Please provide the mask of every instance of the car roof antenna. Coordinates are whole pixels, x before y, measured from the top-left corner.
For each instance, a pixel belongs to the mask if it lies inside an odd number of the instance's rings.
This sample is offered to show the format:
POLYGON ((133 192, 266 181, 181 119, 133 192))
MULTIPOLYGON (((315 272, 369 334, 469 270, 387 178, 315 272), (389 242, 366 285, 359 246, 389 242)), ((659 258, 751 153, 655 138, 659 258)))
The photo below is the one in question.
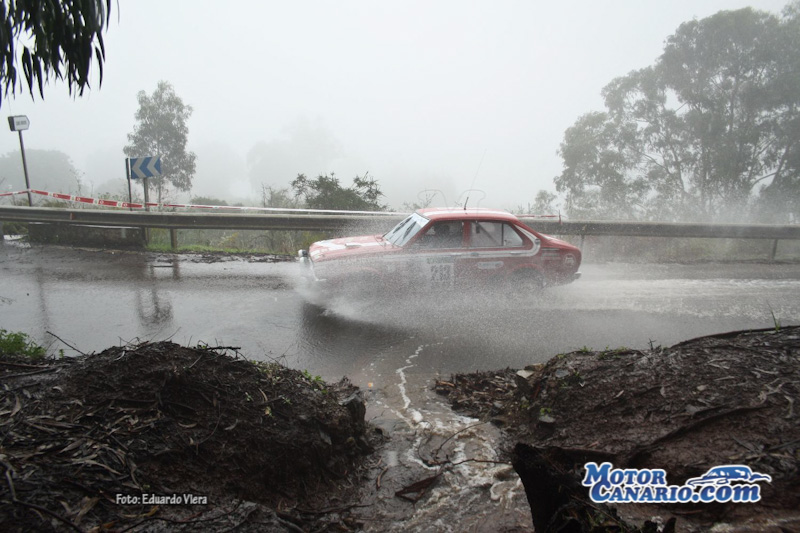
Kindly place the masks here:
MULTIPOLYGON (((480 161, 474 177, 472 183, 468 192, 474 190, 474 186, 486 154, 487 149, 485 148, 484 152, 480 161)), ((469 201, 469 195, 467 195, 464 205, 464 210, 467 211, 467 205, 469 201)))

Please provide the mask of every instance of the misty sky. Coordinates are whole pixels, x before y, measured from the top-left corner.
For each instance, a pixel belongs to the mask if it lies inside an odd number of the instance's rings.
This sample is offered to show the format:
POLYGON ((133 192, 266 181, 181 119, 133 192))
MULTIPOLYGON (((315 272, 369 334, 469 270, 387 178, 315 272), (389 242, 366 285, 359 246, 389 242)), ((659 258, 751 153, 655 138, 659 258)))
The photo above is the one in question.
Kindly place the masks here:
MULTIPOLYGON (((112 2, 112 22, 105 36, 107 57, 102 88, 95 82, 82 98, 71 98, 64 84, 52 83, 45 88, 45 101, 23 93, 2 102, 2 116, 25 114, 32 123, 25 135, 26 148, 59 150, 69 155, 86 182, 99 189, 107 181, 123 190, 125 183, 123 147, 134 124, 137 91, 153 92, 159 80, 168 80, 194 113, 189 122, 189 148, 198 155, 194 194, 256 199, 260 183, 281 188, 302 172, 310 177, 334 171, 345 184, 367 171, 379 181, 391 207, 415 201, 421 188, 443 189, 451 206, 471 184, 487 193, 483 206, 514 208, 532 201, 538 189, 554 190, 553 178, 562 168, 557 152, 565 130, 583 113, 603 108, 599 90, 615 77, 655 63, 665 41, 682 22, 748 6, 780 14, 786 0, 561 1, 549 3, 529 1, 377 1, 307 2, 171 0, 122 0, 112 2)), ((19 150, 18 136, 7 130, 0 138, 0 154, 19 150)))

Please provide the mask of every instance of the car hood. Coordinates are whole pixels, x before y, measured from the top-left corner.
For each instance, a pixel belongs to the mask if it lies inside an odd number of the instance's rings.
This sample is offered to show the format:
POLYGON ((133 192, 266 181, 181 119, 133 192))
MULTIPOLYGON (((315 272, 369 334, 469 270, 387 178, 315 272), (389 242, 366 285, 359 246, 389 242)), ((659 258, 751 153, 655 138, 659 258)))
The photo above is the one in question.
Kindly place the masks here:
POLYGON ((325 240, 316 242, 309 247, 309 255, 313 261, 325 260, 393 252, 400 249, 382 238, 381 234, 375 235, 366 235, 325 240))

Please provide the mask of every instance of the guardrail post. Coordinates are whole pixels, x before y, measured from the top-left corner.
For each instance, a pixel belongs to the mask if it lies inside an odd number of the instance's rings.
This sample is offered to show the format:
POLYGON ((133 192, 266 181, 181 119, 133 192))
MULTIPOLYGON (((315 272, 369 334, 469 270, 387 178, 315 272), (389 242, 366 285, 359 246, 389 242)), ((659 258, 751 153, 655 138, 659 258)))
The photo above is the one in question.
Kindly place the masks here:
POLYGON ((178 242, 177 229, 171 227, 170 232, 170 239, 171 247, 173 250, 177 250, 178 246, 178 242))
POLYGON ((583 250, 584 244, 585 234, 581 234, 580 239, 580 243, 579 248, 582 252, 583 250))
POLYGON ((770 262, 774 262, 777 250, 778 244, 778 239, 773 240, 773 244, 770 256, 770 262))

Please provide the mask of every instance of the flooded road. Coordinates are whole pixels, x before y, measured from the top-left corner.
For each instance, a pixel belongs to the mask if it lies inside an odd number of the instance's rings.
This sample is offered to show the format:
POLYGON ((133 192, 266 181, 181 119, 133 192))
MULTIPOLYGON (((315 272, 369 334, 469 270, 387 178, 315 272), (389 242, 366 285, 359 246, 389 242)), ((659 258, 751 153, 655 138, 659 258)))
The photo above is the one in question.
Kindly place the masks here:
POLYGON ((799 265, 733 264, 666 265, 584 264, 582 280, 568 286, 551 288, 540 295, 478 294, 400 295, 387 286, 383 297, 368 302, 340 299, 318 306, 319 294, 297 289, 298 265, 237 258, 84 250, 4 242, 0 247, 0 329, 26 332, 41 344, 69 355, 99 351, 114 345, 169 339, 179 343, 237 346, 248 359, 278 359, 287 365, 333 381, 345 376, 368 392, 368 417, 393 438, 374 467, 374 491, 361 515, 369 530, 496 530, 500 526, 530 528, 530 515, 520 483, 507 464, 497 464, 498 430, 479 421, 455 415, 431 390, 433 380, 454 373, 522 366, 545 361, 556 354, 581 348, 647 348, 720 332, 773 326, 773 316, 784 324, 800 324, 800 269, 799 265), (436 474, 442 474, 417 506, 395 498, 396 490, 436 474))
POLYGON ((316 306, 318 295, 296 290, 299 268, 294 263, 270 263, 255 259, 101 251, 21 245, 6 242, 0 248, 0 323, 4 329, 25 331, 39 342, 70 354, 77 353, 45 332, 49 331, 84 353, 130 342, 169 339, 182 344, 241 345, 243 354, 254 359, 280 359, 287 364, 334 380, 344 375, 373 379, 382 361, 410 354, 424 347, 413 368, 429 374, 526 366, 562 352, 588 347, 668 345, 692 337, 731 330, 772 326, 773 316, 787 324, 800 321, 800 265, 733 264, 665 265, 587 264, 582 267, 584 277, 576 283, 527 297, 500 293, 435 295, 394 293, 389 286, 382 297, 366 302, 343 299, 325 302, 327 307, 316 306))

